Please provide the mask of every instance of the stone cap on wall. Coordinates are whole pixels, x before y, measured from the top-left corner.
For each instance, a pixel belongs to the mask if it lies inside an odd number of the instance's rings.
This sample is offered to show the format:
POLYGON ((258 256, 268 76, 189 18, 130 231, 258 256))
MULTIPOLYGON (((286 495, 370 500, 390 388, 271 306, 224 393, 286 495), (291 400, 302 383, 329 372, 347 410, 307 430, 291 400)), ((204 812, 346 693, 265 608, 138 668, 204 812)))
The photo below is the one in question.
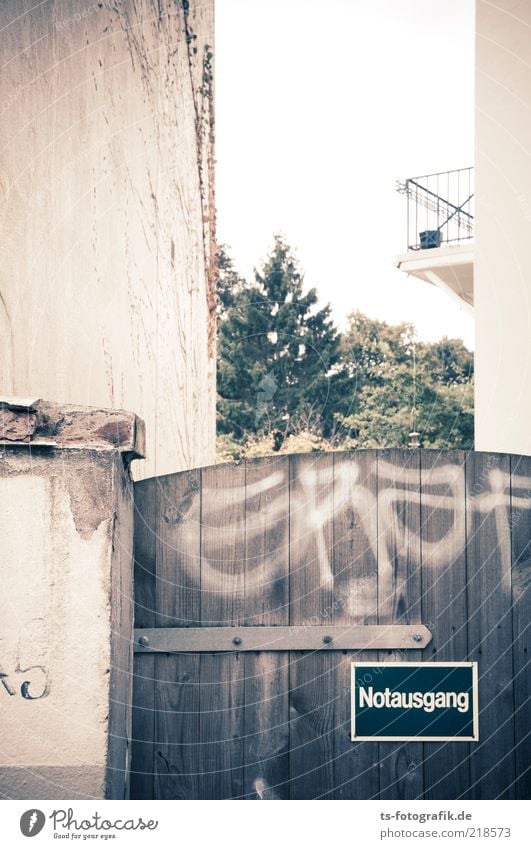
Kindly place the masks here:
POLYGON ((99 450, 115 450, 128 455, 129 459, 141 459, 145 457, 145 424, 136 414, 124 411, 72 405, 52 404, 41 399, 0 397, 0 446, 28 445, 67 448, 81 448, 99 450))

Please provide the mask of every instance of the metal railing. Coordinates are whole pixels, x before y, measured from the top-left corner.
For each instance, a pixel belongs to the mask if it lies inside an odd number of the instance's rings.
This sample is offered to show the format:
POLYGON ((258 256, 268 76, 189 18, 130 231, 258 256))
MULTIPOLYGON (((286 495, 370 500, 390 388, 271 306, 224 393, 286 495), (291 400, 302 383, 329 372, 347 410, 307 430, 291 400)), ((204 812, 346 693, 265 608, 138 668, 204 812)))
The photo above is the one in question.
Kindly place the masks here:
POLYGON ((470 167, 457 170, 444 172, 407 179, 397 184, 397 191, 407 197, 407 242, 408 250, 422 250, 436 248, 448 245, 457 245, 474 237, 474 169, 470 167))

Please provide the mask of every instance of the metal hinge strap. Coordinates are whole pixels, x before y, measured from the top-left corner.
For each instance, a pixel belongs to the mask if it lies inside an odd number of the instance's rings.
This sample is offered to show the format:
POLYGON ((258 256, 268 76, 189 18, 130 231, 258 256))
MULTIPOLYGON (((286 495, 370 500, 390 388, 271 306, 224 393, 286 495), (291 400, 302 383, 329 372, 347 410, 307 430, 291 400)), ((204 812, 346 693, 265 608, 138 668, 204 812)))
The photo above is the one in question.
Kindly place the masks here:
POLYGON ((170 653, 175 652, 277 651, 311 650, 343 650, 422 649, 429 644, 432 636, 430 630, 422 624, 406 625, 361 625, 311 626, 273 626, 195 627, 134 629, 134 650, 139 653, 152 652, 170 653))

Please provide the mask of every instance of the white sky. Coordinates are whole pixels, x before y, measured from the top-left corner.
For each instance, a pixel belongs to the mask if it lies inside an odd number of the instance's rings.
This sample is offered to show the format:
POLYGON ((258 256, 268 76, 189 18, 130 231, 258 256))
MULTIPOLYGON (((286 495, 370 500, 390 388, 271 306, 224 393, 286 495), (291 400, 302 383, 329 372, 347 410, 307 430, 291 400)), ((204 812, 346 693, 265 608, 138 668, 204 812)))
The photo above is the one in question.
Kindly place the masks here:
POLYGON ((396 179, 473 165, 474 0, 216 0, 217 195, 219 240, 229 245, 238 269, 247 276, 268 253, 274 232, 282 232, 298 254, 308 285, 317 287, 322 302, 331 301, 337 325, 342 325, 347 313, 356 308, 389 322, 414 321, 421 339, 436 339, 443 335, 460 337, 473 346, 473 319, 440 291, 393 268, 394 256, 404 252, 406 241, 405 199, 394 191, 396 179))

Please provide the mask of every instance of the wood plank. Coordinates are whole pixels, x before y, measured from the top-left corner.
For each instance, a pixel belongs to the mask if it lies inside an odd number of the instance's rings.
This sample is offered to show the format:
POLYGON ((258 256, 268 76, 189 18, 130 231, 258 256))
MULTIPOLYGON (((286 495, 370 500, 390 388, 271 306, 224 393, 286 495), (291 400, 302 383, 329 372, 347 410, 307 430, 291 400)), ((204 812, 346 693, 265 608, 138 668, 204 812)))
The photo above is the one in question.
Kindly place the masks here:
POLYGON ((513 681, 515 736, 515 798, 531 800, 531 663, 529 659, 531 654, 530 636, 531 604, 531 457, 511 457, 511 504, 512 572, 513 636, 513 661, 514 677, 513 681))
POLYGON ((246 461, 245 530, 245 565, 244 580, 245 608, 243 620, 245 625, 274 626, 289 625, 289 457, 283 456, 258 458, 246 461))
MULTIPOLYGON (((245 546, 245 600, 244 621, 247 626, 260 626, 257 630, 270 632, 289 623, 289 459, 285 457, 267 457, 246 461, 245 546)), ((243 798, 265 800, 289 798, 289 652, 263 652, 245 655, 244 764, 243 798)))
POLYGON ((510 477, 509 458, 504 455, 475 452, 468 455, 466 462, 467 499, 468 640, 469 660, 479 660, 479 742, 471 744, 471 799, 514 798, 515 761, 514 742, 512 645, 511 550, 509 519, 510 477))
POLYGON ((200 538, 201 534, 200 511, 201 507, 200 472, 195 470, 175 474, 159 478, 158 531, 159 552, 157 573, 156 620, 158 628, 182 627, 187 628, 200 625, 201 595, 200 572, 200 538))
POLYGON ((156 726, 154 756, 155 784, 154 788, 155 798, 163 800, 186 800, 199 798, 198 766, 200 747, 200 716, 199 712, 200 684, 200 660, 197 654, 169 655, 162 654, 156 658, 155 716, 156 726))
MULTIPOLYGON (((245 465, 226 464, 202 469, 201 477, 201 624, 206 626, 243 624, 244 615, 245 585, 245 465)), ((200 716, 199 799, 225 799, 242 797, 243 789, 244 684, 245 680, 244 656, 240 653, 225 654, 202 654, 200 658, 200 716)))
MULTIPOLYGON (((378 624, 388 624, 400 622, 421 623, 421 557, 420 534, 420 452, 407 449, 386 449, 378 452, 378 624)), ((379 743, 380 775, 379 798, 384 799, 417 799, 423 797, 423 743, 414 742, 398 743, 379 743)), ((422 652, 409 650, 406 655, 391 650, 379 653, 379 659, 386 662, 405 660, 413 662, 422 660, 422 652)))
POLYGON ((198 799, 241 799, 243 792, 244 691, 245 677, 244 654, 228 655, 205 654, 200 657, 200 743, 198 763, 199 769, 198 799))
MULTIPOLYGON (((177 626, 183 631, 187 631, 187 626, 199 624, 201 603, 200 588, 200 473, 194 470, 159 478, 157 541, 156 627, 165 629, 177 626)), ((197 765, 199 746, 199 657, 195 655, 163 655, 156 656, 155 667, 156 682, 155 691, 155 799, 194 799, 198 797, 197 765)))
MULTIPOLYGON (((290 456, 290 625, 318 625, 334 608, 332 561, 333 535, 333 454, 305 455, 290 456)), ((334 695, 336 659, 333 652, 318 651, 309 653, 292 652, 290 660, 290 791, 292 799, 332 798, 334 791, 334 751, 335 717, 334 695)))
MULTIPOLYGON (((334 600, 330 618, 334 628, 339 628, 345 636, 354 623, 370 630, 377 621, 377 540, 376 451, 368 450, 334 454, 334 500, 333 547, 334 600)), ((352 660, 369 661, 378 659, 375 651, 345 652, 336 654, 334 689, 335 695, 333 785, 335 799, 363 799, 376 798, 379 790, 378 769, 378 743, 356 743, 351 741, 351 704, 350 681, 352 660)))
POLYGON ((322 618, 333 609, 334 593, 334 581, 332 569, 333 499, 333 454, 299 454, 290 456, 290 624, 297 625, 319 624, 322 618))
MULTIPOLYGON (((135 625, 142 627, 152 627, 155 623, 156 525, 158 510, 157 483, 156 479, 149 479, 134 484, 135 510, 134 537, 134 555, 135 559, 134 574, 135 625)), ((132 745, 130 791, 131 799, 154 799, 154 785, 153 774, 154 742, 154 693, 155 663, 153 655, 140 658, 135 656, 133 670, 132 745)))
POLYGON ((289 798, 289 662, 287 653, 260 652, 255 654, 246 654, 244 660, 245 678, 244 745, 244 776, 243 797, 247 799, 269 800, 289 798))
MULTIPOLYGON (((423 597, 422 602, 422 618, 424 623, 430 623, 433 634, 432 643, 424 656, 426 660, 441 661, 466 661, 468 657, 467 632, 466 516, 465 505, 465 453, 458 451, 421 451, 421 513, 423 597)), ((424 747, 424 765, 425 799, 465 799, 469 797, 470 780, 469 745, 461 742, 426 743, 424 747)))

